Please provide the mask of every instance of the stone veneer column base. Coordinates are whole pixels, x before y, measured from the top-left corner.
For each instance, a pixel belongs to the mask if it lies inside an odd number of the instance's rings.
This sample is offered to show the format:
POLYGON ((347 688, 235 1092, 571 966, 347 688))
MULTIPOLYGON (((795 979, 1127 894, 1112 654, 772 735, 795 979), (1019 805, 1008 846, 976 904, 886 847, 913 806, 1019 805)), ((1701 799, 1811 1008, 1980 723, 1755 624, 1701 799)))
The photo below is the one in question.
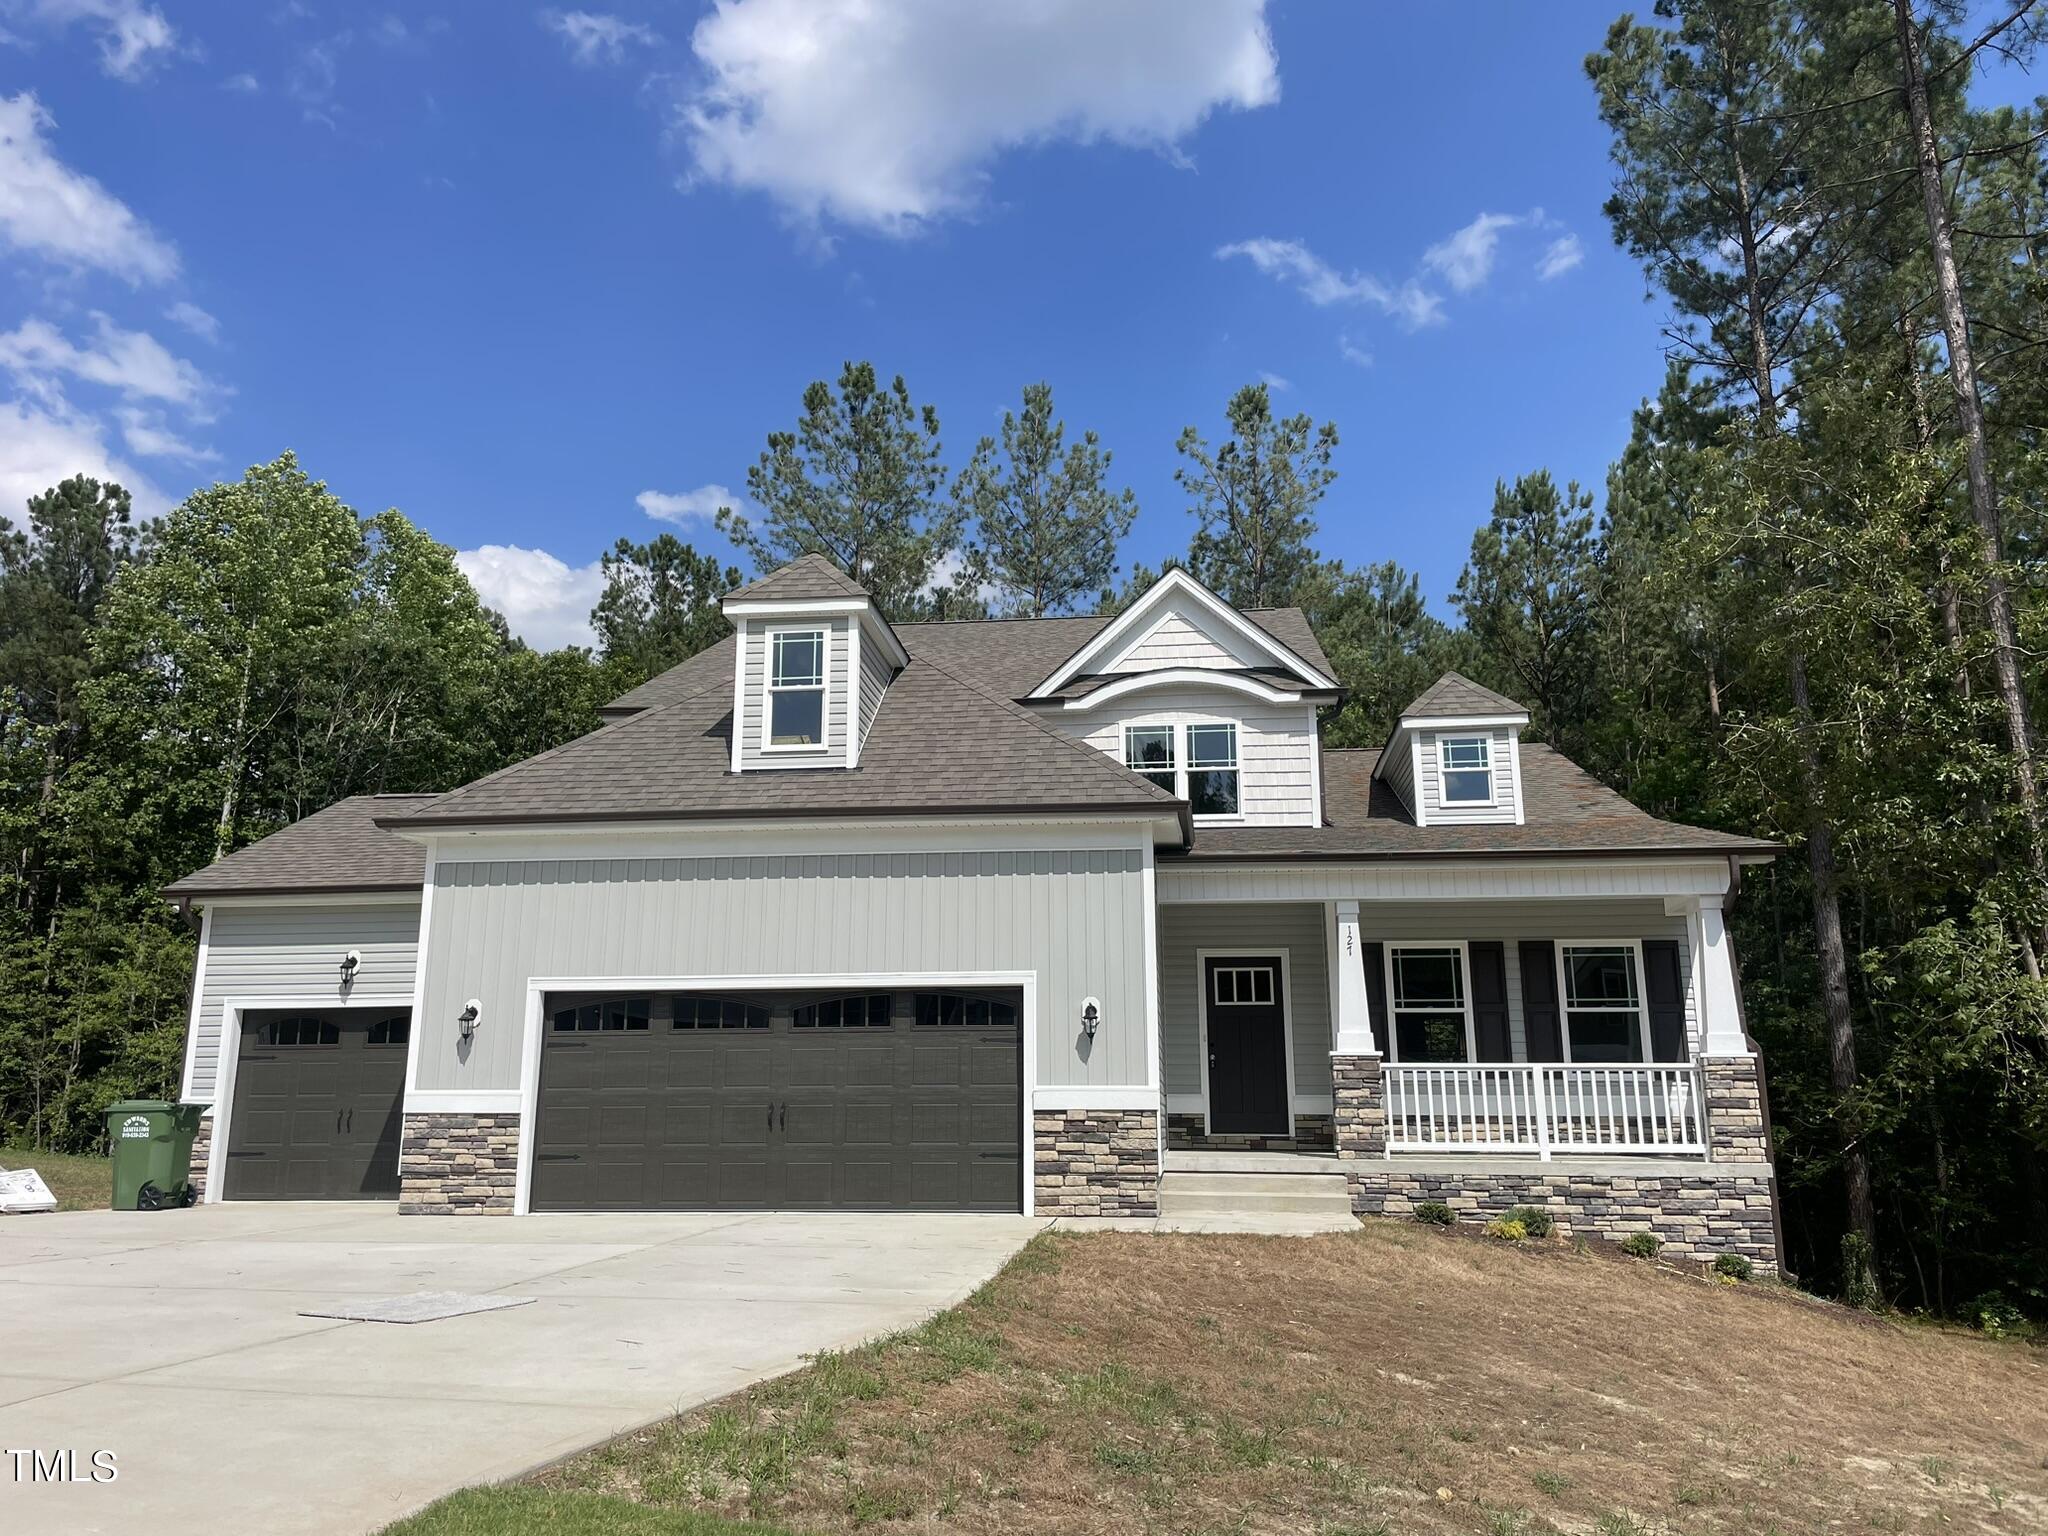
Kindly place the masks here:
POLYGON ((191 1149, 188 1177, 196 1193, 196 1197, 202 1201, 205 1197, 206 1177, 215 1117, 209 1112, 201 1117, 191 1149))
POLYGON ((519 1115, 515 1113, 465 1113, 435 1112, 404 1114, 401 1140, 399 1209, 401 1214, 512 1214, 515 1198, 519 1115))
POLYGON ((1770 1155, 1763 1092, 1758 1060, 1755 1056, 1711 1057, 1701 1059, 1710 1156, 1716 1162, 1768 1162, 1770 1155))
POLYGON ((1148 1217, 1157 1215, 1160 1170, 1158 1112, 1151 1110, 1059 1110, 1034 1113, 1034 1211, 1039 1216, 1148 1217))

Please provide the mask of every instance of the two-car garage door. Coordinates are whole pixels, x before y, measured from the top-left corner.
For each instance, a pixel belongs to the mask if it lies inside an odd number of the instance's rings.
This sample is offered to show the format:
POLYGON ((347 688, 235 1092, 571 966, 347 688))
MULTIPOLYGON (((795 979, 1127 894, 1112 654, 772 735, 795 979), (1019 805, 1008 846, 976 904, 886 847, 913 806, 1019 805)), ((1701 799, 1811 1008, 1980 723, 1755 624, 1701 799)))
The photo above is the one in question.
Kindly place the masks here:
POLYGON ((905 990, 549 996, 544 1013, 531 1203, 533 1210, 754 1209, 800 1208, 1017 1210, 1022 1196, 1021 1000, 1015 991, 905 990))

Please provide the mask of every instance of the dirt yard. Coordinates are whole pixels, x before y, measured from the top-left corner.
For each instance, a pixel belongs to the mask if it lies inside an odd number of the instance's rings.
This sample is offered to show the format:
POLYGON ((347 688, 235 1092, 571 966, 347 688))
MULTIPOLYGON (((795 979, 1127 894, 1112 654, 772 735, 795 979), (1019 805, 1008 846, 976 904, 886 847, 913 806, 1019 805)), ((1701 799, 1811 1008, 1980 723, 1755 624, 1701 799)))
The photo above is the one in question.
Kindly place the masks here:
POLYGON ((1358 1234, 1308 1239, 1110 1234, 1042 1237, 975 1300, 914 1333, 841 1357, 559 1466, 519 1496, 563 1507, 592 1492, 675 1510, 763 1520, 798 1531, 1397 1533, 2007 1532, 2048 1529, 2048 1355, 2024 1346, 1871 1319, 1764 1285, 1728 1287, 1603 1253, 1514 1248, 1408 1225, 1377 1222, 1358 1234))

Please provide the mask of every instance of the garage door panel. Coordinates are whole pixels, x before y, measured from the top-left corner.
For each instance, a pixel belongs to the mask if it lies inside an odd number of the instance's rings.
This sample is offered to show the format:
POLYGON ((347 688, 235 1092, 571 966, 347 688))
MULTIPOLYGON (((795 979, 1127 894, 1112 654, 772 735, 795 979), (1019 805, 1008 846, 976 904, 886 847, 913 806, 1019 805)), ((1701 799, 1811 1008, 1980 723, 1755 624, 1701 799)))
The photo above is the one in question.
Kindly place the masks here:
POLYGON ((243 1019, 227 1133, 224 1195, 234 1199, 381 1199, 397 1197, 407 1011, 312 1009, 246 1014, 243 1019))
POLYGON ((889 1102, 849 1102, 844 1104, 842 1110, 842 1140, 845 1145, 859 1147, 886 1146, 893 1144, 897 1106, 889 1102))
POLYGON ((915 1103, 909 1116, 912 1144, 918 1146, 939 1146, 954 1147, 960 1145, 963 1118, 961 1104, 953 1102, 924 1099, 915 1103))
POLYGON ((948 1043, 920 1041, 913 1045, 911 1055, 911 1081, 915 1086, 956 1085, 961 1081, 961 1052, 958 1046, 948 1043))

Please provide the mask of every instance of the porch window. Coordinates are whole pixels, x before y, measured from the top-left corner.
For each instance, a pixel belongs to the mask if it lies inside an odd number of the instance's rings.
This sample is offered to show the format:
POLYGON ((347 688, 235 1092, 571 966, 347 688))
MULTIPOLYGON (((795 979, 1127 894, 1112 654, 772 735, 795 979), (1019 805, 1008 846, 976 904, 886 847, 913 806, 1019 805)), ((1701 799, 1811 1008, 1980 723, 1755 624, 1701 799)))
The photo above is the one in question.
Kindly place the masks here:
POLYGON ((1600 1063, 1640 1062, 1646 1060, 1647 1025, 1637 954, 1633 945, 1593 945, 1561 944, 1559 950, 1563 984, 1566 1057, 1573 1062, 1600 1063))
POLYGON ((769 745, 775 747, 807 747, 824 745, 825 665, 825 632, 821 629, 774 631, 770 637, 769 704, 768 713, 769 745))
POLYGON ((1188 800, 1195 817, 1233 817, 1239 814, 1241 805, 1237 726, 1233 723, 1188 725, 1188 800))
POLYGON ((1490 738, 1484 736, 1439 738, 1439 759, 1442 802, 1446 805, 1483 806, 1493 802, 1493 779, 1490 760, 1490 738))
POLYGON ((1169 793, 1178 795, 1174 726, 1128 726, 1125 731, 1125 765, 1169 793))
POLYGON ((1388 958, 1394 1059, 1402 1063, 1461 1062, 1470 1059, 1470 1028, 1463 950, 1457 946, 1391 947, 1388 958))

